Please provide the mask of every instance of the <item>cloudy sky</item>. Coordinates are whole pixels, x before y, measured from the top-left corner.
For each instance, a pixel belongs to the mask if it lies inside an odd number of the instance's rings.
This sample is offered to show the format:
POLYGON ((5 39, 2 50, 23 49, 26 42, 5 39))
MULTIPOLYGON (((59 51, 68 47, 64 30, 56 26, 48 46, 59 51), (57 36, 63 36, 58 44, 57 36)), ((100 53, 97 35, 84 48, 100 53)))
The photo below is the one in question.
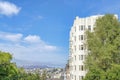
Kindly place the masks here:
POLYGON ((13 55, 14 59, 24 61, 35 62, 50 63, 56 65, 60 65, 64 66, 68 58, 69 50, 69 32, 74 20, 76 16, 82 17, 86 17, 91 15, 104 14, 109 13, 116 14, 120 15, 120 1, 118 0, 68 0, 0 0, 0 50, 9 52, 13 55))

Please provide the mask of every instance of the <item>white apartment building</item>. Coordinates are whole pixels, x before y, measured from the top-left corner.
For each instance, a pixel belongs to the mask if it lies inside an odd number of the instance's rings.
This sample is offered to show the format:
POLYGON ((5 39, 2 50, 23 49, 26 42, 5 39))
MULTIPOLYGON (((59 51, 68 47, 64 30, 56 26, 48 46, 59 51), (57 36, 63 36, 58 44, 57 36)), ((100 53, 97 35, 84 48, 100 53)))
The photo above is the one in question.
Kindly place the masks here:
POLYGON ((97 19, 102 16, 104 15, 94 15, 96 16, 85 17, 87 18, 82 18, 76 17, 76 19, 75 19, 72 27, 71 28, 70 34, 69 47, 69 62, 70 70, 69 68, 70 76, 70 80, 82 80, 86 74, 87 73, 87 69, 86 71, 84 63, 85 57, 86 56, 88 52, 86 46, 85 47, 86 38, 85 34, 86 30, 93 31, 95 26, 96 19, 97 19))

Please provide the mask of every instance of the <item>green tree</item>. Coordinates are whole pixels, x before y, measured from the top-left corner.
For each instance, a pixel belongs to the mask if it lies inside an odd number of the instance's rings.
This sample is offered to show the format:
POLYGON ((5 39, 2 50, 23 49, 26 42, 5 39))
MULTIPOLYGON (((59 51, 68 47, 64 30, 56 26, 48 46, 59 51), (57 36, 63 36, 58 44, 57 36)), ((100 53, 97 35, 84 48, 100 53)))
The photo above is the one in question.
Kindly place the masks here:
MULTIPOLYGON (((42 77, 39 77, 41 76, 37 73, 26 73, 24 69, 22 68, 17 68, 16 64, 15 64, 11 62, 12 58, 12 55, 9 53, 0 51, 0 80, 41 80, 42 77)), ((43 78, 44 77, 46 76, 43 76, 43 78)), ((42 79, 45 80, 44 78, 42 79)))
POLYGON ((97 19, 95 26, 96 26, 94 32, 90 32, 88 31, 86 32, 87 38, 87 46, 89 51, 87 52, 89 52, 87 56, 85 61, 86 67, 88 71, 88 73, 87 73, 85 78, 83 79, 86 80, 120 80, 120 70, 119 72, 120 68, 120 24, 118 20, 114 15, 110 14, 106 14, 106 15, 97 19))
POLYGON ((41 80, 46 80, 47 79, 47 75, 46 71, 43 71, 43 72, 41 76, 41 80))
POLYGON ((12 79, 18 72, 18 70, 15 64, 13 63, 11 63, 12 57, 9 53, 0 51, 0 79, 3 80, 12 80, 12 79))

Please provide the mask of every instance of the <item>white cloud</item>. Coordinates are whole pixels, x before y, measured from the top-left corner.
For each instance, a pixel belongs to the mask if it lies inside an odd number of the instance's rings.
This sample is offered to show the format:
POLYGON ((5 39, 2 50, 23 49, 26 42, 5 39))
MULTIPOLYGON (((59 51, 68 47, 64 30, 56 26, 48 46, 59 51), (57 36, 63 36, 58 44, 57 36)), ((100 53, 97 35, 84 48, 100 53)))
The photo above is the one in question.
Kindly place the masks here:
POLYGON ((16 42, 20 41, 23 35, 21 34, 15 34, 3 32, 0 32, 0 39, 9 41, 16 42))
POLYGON ((57 49, 57 47, 48 45, 45 45, 45 49, 48 50, 53 50, 57 49))
POLYGON ((39 36, 33 35, 29 35, 23 39, 27 42, 33 43, 36 43, 41 41, 39 36))
POLYGON ((19 12, 21 8, 16 6, 15 4, 5 1, 0 1, 0 14, 8 16, 17 15, 19 12))
POLYGON ((0 42, 0 50, 9 52, 17 59, 22 60, 33 61, 49 63, 58 65, 58 64, 62 65, 60 64, 64 65, 66 61, 65 54, 64 56, 62 52, 65 50, 61 50, 59 47, 52 45, 48 44, 39 37, 41 36, 33 35, 29 35, 25 37, 23 34, 19 33, 15 34, 14 32, 14 34, 12 33, 0 32, 0 41, 1 39, 5 41, 7 40, 7 44, 6 42, 0 42), (11 43, 16 42, 13 44, 11 43))

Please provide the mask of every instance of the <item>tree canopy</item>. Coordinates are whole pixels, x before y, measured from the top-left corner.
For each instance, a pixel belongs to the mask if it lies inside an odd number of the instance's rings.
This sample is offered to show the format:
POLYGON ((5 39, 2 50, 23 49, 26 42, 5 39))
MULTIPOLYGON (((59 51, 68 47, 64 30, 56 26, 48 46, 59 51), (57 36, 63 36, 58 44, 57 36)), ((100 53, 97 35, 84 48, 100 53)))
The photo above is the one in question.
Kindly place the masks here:
POLYGON ((11 62, 12 58, 12 55, 9 53, 0 51, 0 80, 46 80, 46 74, 45 73, 42 75, 41 75, 37 73, 26 73, 24 69, 22 68, 18 68, 15 63, 13 63, 11 62))
POLYGON ((87 37, 87 47, 89 51, 87 52, 89 52, 86 58, 85 63, 86 67, 88 71, 88 72, 85 77, 84 80, 120 80, 120 24, 117 18, 112 14, 107 14, 102 17, 101 17, 96 20, 94 32, 87 31, 86 33, 87 37))

